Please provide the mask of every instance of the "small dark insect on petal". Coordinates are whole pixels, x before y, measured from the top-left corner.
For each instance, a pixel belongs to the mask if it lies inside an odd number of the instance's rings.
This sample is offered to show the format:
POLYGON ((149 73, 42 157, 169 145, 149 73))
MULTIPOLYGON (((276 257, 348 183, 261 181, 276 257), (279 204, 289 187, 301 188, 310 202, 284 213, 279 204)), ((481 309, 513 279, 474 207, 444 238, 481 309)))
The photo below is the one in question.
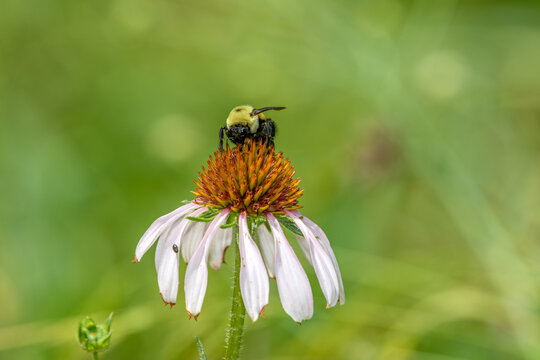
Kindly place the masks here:
POLYGON ((178 253, 179 251, 178 246, 175 244, 173 244, 172 248, 175 253, 178 253))

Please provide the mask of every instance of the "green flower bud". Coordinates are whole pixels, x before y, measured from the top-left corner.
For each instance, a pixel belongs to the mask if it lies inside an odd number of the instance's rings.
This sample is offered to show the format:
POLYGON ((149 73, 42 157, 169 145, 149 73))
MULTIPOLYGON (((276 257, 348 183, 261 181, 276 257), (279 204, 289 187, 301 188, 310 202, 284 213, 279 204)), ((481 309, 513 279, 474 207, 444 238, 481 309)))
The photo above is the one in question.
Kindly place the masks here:
POLYGON ((89 317, 82 319, 79 324, 78 333, 78 342, 83 349, 89 352, 105 351, 109 346, 112 332, 110 331, 113 314, 112 312, 103 324, 97 324, 89 317))

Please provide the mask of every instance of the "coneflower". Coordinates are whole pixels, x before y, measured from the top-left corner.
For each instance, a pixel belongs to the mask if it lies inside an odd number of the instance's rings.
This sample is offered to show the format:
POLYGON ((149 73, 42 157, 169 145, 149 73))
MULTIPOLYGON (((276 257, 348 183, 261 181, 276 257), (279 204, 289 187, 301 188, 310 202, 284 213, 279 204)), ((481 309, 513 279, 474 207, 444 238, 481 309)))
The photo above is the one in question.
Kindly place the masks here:
POLYGON ((189 315, 197 318, 200 313, 207 286, 208 264, 217 271, 223 261, 225 251, 233 242, 238 244, 240 258, 239 275, 236 279, 245 308, 252 321, 256 321, 268 304, 269 290, 269 277, 276 279, 279 294, 284 311, 297 322, 311 318, 313 311, 313 301, 311 287, 307 276, 284 233, 283 227, 293 232, 304 254, 313 267, 326 300, 328 308, 345 301, 343 284, 338 264, 327 237, 320 227, 299 212, 298 200, 303 192, 299 187, 300 180, 294 178, 295 172, 288 159, 263 142, 247 139, 244 144, 216 152, 211 156, 195 184, 194 199, 168 214, 157 219, 143 235, 136 248, 134 261, 138 262, 158 238, 155 260, 160 292, 164 302, 173 306, 176 302, 179 279, 178 269, 180 252, 187 263, 184 285, 186 309, 189 315))

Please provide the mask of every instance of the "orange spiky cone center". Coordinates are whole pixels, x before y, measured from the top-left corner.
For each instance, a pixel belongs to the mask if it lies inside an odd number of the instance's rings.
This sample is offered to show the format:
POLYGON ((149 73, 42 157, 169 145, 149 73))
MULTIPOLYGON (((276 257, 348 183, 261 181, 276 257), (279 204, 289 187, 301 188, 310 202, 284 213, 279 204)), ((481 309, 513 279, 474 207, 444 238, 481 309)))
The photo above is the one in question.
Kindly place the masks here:
POLYGON ((207 168, 203 167, 198 180, 194 183, 198 186, 193 192, 196 196, 195 202, 219 209, 228 208, 236 212, 245 211, 250 215, 259 215, 265 212, 282 213, 286 210, 294 210, 300 208, 297 201, 303 192, 298 186, 301 180, 293 178, 295 172, 288 159, 284 159, 283 154, 274 152, 274 147, 265 145, 262 141, 255 141, 248 139, 245 144, 231 148, 227 145, 226 150, 215 152, 207 162, 207 168))

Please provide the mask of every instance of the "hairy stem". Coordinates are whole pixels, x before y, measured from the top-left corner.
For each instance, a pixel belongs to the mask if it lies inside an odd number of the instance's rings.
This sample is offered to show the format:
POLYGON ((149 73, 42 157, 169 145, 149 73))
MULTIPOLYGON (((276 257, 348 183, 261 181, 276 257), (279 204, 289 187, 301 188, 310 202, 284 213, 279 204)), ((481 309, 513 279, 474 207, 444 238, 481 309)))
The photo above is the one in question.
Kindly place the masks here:
POLYGON ((233 228, 232 248, 233 246, 235 254, 234 276, 234 280, 232 303, 228 327, 226 333, 226 342, 225 346, 226 350, 225 355, 225 360, 235 360, 239 359, 244 327, 245 309, 241 295, 240 282, 240 272, 241 264, 240 253, 238 245, 238 239, 239 235, 238 228, 236 224, 233 228))

